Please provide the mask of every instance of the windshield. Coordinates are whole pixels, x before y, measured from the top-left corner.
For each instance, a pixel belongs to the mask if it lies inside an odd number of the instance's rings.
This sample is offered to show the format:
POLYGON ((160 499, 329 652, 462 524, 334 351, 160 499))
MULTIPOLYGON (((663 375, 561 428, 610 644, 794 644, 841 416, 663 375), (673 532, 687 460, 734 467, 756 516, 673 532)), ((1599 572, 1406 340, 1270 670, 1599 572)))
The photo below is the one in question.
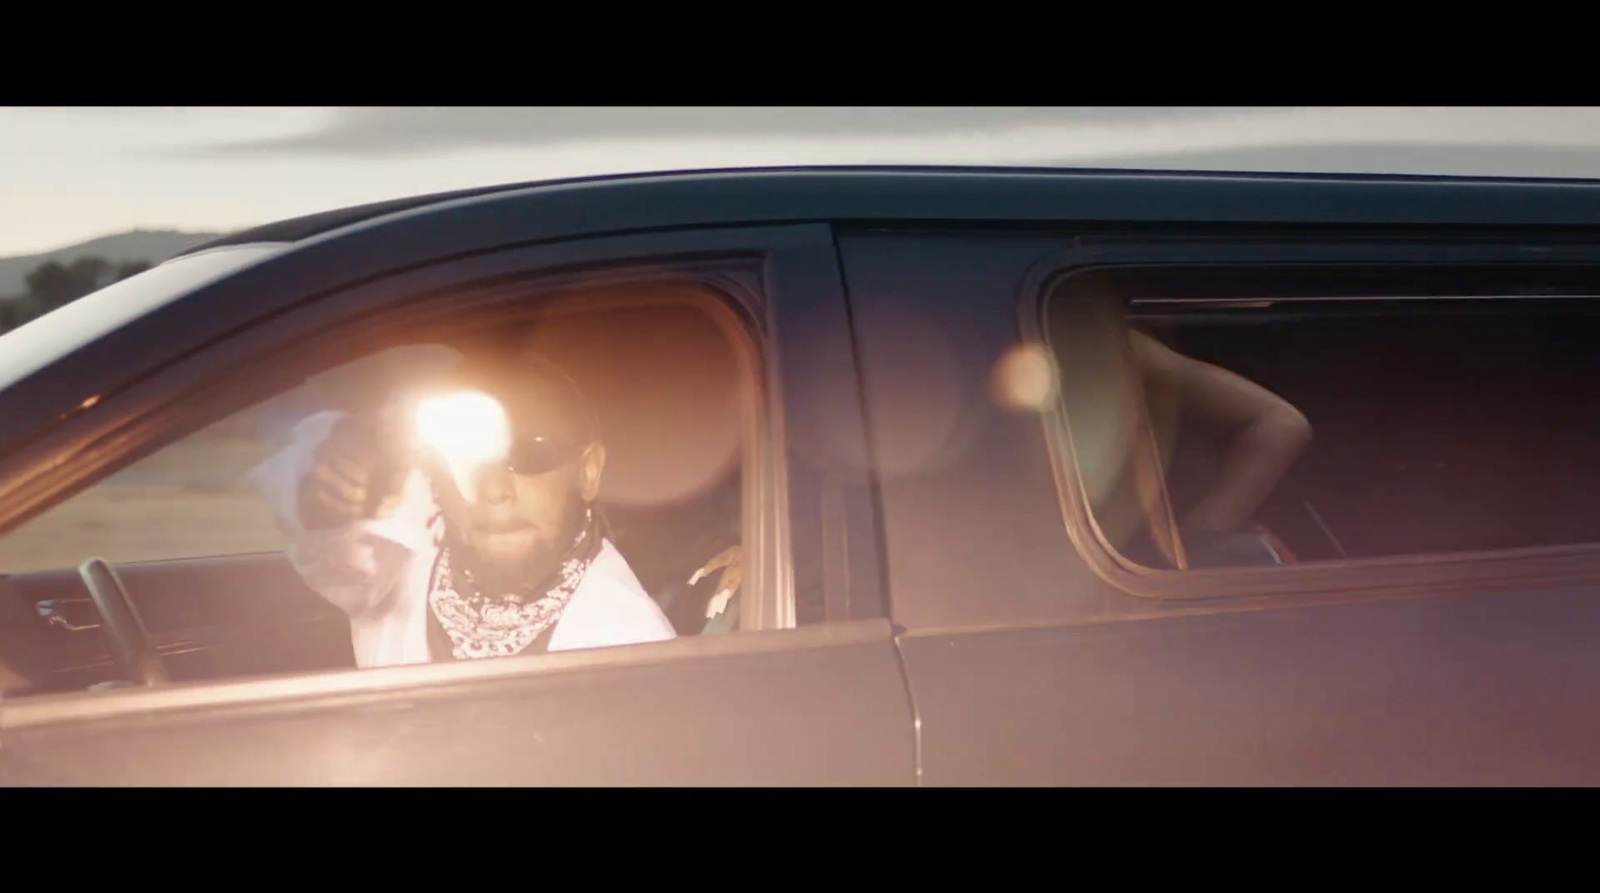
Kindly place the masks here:
POLYGON ((227 247, 176 258, 142 273, 120 281, 37 318, 0 336, 0 388, 8 387, 76 349, 201 286, 223 278, 288 248, 285 243, 261 243, 227 247))

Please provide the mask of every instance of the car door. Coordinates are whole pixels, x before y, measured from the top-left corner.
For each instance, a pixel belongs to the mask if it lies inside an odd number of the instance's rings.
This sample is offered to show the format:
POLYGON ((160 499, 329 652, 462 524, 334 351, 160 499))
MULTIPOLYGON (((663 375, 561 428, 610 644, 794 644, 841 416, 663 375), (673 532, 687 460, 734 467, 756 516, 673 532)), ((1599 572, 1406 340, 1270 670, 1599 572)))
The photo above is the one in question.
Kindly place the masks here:
MULTIPOLYGON (((1592 232, 1523 231, 1468 243, 1446 228, 1278 235, 1271 227, 1211 234, 1203 227, 1116 234, 1105 227, 1022 232, 946 225, 939 230, 844 230, 840 250, 861 351, 870 431, 880 452, 887 575, 918 719, 923 783, 950 785, 1147 785, 1592 784, 1600 781, 1600 733, 1588 718, 1600 672, 1600 586, 1587 467, 1595 442, 1586 383, 1600 380, 1584 354, 1600 283, 1592 232), (1301 401, 1316 435, 1297 477, 1284 478, 1282 504, 1309 533, 1301 564, 1207 571, 1136 567, 1109 545, 1110 527, 1087 506, 1102 480, 1131 476, 1150 457, 1148 409, 1116 395, 1120 373, 1090 339, 1061 345, 1092 317, 1061 316, 1052 331, 1046 312, 1104 296, 1190 305, 1162 311, 1164 325, 1209 305, 1207 326, 1176 343, 1237 367, 1301 401), (1328 336, 1360 323, 1361 339, 1328 336), (1446 341, 1470 328, 1480 341, 1446 341), (1060 292, 1076 272, 1082 289, 1060 292)), ((1156 475, 1150 512, 1177 518, 1156 475)), ((1383 206, 1402 206, 1405 186, 1395 186, 1383 206)))
MULTIPOLYGON (((687 282, 716 293, 747 323, 755 395, 744 483, 744 580, 738 631, 640 645, 448 664, 197 680, 154 687, 46 694, 0 700, 0 772, 10 785, 414 784, 904 784, 915 779, 911 710, 880 591, 862 419, 840 280, 830 229, 810 225, 595 238, 481 253, 332 290, 210 343, 75 417, 6 466, 33 493, 55 485, 52 501, 250 400, 272 395, 301 361, 401 324, 491 305, 500 313, 517 302, 515 281, 564 292, 592 282, 687 282), (117 451, 72 450, 70 444, 109 442, 117 451)), ((308 623, 326 623, 269 555, 238 560, 192 559, 120 568, 134 602, 160 627, 164 604, 202 593, 273 591, 308 623)), ((9 624, 32 623, 44 635, 82 636, 41 615, 38 602, 71 599, 71 573, 0 580, 9 624)), ((322 244, 319 265, 337 254, 322 244)), ((228 285, 248 294, 248 280, 228 285)))

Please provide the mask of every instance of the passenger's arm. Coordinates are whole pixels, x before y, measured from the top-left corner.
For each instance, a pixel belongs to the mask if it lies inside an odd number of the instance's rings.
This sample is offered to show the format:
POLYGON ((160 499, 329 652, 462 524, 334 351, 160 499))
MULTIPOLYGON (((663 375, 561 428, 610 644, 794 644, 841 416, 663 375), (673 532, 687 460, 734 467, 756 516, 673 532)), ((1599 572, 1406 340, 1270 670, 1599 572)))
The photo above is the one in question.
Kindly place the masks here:
MULTIPOLYGON (((325 412, 307 418, 295 427, 292 443, 250 472, 251 480, 273 510, 289 541, 288 556, 299 574, 311 588, 354 618, 383 607, 414 555, 425 553, 434 545, 429 523, 435 510, 427 484, 420 472, 410 472, 398 493, 379 517, 354 517, 332 521, 330 507, 319 504, 319 488, 307 486, 328 472, 325 449, 349 418, 341 412, 325 412)), ((351 494, 353 505, 365 503, 365 494, 351 494)))
POLYGON ((1294 406, 1264 388, 1228 370, 1178 354, 1147 335, 1136 331, 1131 333, 1134 352, 1141 372, 1148 381, 1176 392, 1183 414, 1194 417, 1229 439, 1222 469, 1217 482, 1181 523, 1182 529, 1224 533, 1240 529, 1271 493, 1281 478, 1310 443, 1312 434, 1309 422, 1294 406))

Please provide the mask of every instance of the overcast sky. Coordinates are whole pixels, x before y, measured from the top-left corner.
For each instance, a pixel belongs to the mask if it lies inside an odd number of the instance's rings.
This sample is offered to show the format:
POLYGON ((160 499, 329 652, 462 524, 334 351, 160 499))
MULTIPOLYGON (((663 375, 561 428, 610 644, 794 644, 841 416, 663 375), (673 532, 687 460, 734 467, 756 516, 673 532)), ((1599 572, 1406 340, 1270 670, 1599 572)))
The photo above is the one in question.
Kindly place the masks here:
POLYGON ((1600 177, 1600 109, 1086 108, 700 108, 496 108, 394 109, 149 107, 120 109, 0 108, 0 256, 37 252, 132 228, 227 230, 350 204, 469 186, 598 173, 719 166, 867 163, 1045 165, 1600 177))

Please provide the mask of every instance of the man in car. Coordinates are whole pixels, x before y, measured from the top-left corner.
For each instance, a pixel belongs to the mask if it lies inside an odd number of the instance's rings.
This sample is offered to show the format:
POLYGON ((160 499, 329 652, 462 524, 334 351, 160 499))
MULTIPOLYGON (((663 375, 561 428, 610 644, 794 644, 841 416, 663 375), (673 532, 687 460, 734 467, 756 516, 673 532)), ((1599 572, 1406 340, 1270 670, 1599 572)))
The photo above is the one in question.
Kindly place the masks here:
POLYGON ((396 396, 388 405, 354 413, 322 412, 297 424, 292 444, 251 472, 253 481, 272 505, 290 539, 288 555, 308 586, 348 613, 357 665, 371 667, 630 644, 674 638, 672 626, 607 537, 594 504, 607 458, 595 418, 581 390, 560 368, 528 354, 495 361, 487 352, 451 375, 451 387, 426 400, 396 396), (421 424, 432 425, 433 445, 417 435, 421 424), (483 430, 485 410, 502 428, 483 430))
MULTIPOLYGON (((1221 469, 1205 494, 1180 522, 1180 533, 1196 546, 1197 566, 1234 563, 1225 553, 1238 544, 1226 536, 1246 532, 1253 516, 1312 440, 1310 423, 1296 407, 1261 386, 1229 370, 1182 355, 1142 331, 1130 331, 1134 357, 1141 374, 1159 438, 1170 443, 1177 416, 1196 422, 1224 444, 1221 469), (1210 557, 1204 553, 1209 546, 1217 552, 1210 557)), ((1281 559, 1284 547, 1268 534, 1261 534, 1281 559)))

